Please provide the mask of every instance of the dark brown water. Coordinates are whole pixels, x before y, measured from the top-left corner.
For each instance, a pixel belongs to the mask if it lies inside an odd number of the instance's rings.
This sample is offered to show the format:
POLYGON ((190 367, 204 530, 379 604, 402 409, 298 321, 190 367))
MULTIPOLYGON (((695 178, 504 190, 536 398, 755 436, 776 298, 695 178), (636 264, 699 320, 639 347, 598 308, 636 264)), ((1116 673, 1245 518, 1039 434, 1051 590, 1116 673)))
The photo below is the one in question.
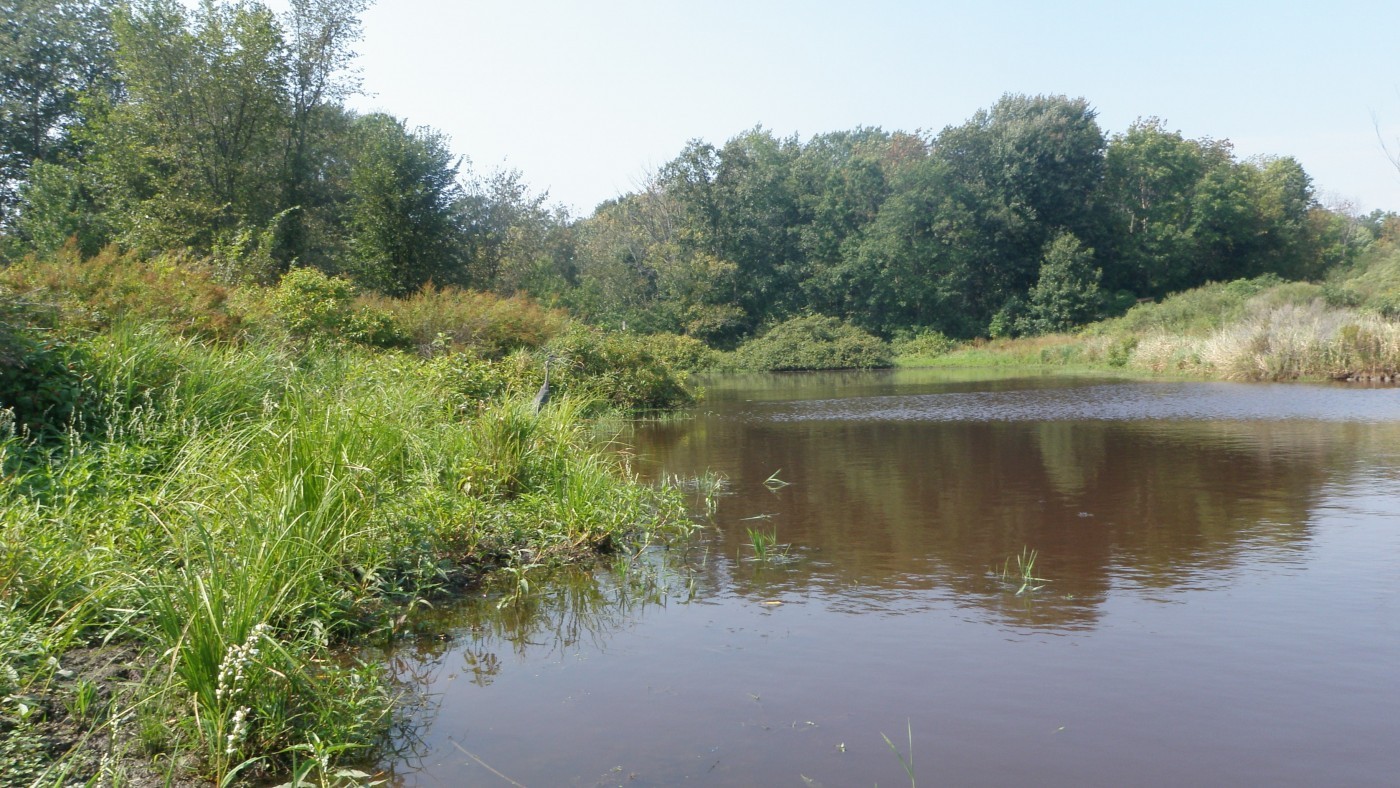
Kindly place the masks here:
POLYGON ((608 571, 564 577, 520 606, 474 601, 437 619, 448 639, 427 638, 395 652, 389 662, 424 693, 392 772, 406 785, 566 785, 907 785, 909 780, 882 733, 907 755, 911 731, 915 774, 923 785, 1392 785, 1400 771, 1400 390, 1332 386, 1133 382, 1055 377, 958 378, 948 372, 768 376, 715 380, 694 418, 639 428, 627 436, 648 476, 725 473, 730 488, 692 549, 650 554, 632 575, 608 571), (1036 550, 1041 590, 1021 594, 990 571, 1026 548, 1036 550), (774 532, 785 548, 768 561, 754 561, 748 528, 774 532), (774 473, 790 485, 773 490, 763 485, 774 473))

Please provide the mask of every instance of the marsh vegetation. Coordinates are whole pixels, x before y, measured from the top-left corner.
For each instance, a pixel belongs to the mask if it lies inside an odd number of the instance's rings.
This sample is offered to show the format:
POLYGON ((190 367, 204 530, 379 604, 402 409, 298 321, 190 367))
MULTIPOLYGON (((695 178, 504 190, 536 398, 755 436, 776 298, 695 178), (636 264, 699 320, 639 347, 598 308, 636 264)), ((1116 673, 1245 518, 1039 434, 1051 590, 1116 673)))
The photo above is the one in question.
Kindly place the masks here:
MULTIPOLYGON (((973 366, 1087 368, 1119 374, 1259 380, 1310 378, 1393 381, 1400 372, 1400 219, 1322 204, 1305 169, 1292 157, 1239 158, 1226 140, 1189 139, 1153 117, 1109 133, 1085 97, 1005 94, 966 120, 933 133, 865 128, 782 138, 759 126, 717 144, 695 139, 630 191, 579 217, 530 189, 518 171, 475 172, 439 131, 346 103, 359 87, 353 52, 367 0, 291 0, 281 15, 257 2, 20 0, 8 4, 0 51, 0 425, 0 775, 26 783, 352 781, 400 717, 386 663, 347 656, 369 643, 391 649, 437 605, 468 588, 485 588, 499 616, 524 616, 555 591, 544 578, 555 567, 611 554, 619 590, 656 581, 653 545, 717 515, 743 482, 763 495, 704 571, 744 558, 735 580, 777 592, 818 542, 834 555, 843 539, 790 527, 784 506, 879 482, 881 458, 842 455, 814 469, 803 455, 773 457, 755 435, 784 435, 765 420, 733 439, 749 460, 638 477, 667 435, 687 434, 679 453, 713 447, 708 414, 664 415, 702 395, 689 373, 973 366), (635 452, 614 439, 642 412, 650 447, 635 452), (551 397, 531 407, 547 369, 551 397)), ((947 420, 982 439, 931 445, 923 488, 891 493, 882 508, 915 523, 930 512, 977 533, 1018 521, 996 495, 956 491, 1015 488, 1025 456, 983 423, 986 402, 977 397, 908 402, 906 379, 844 372, 838 378, 765 377, 760 397, 773 403, 817 380, 839 380, 824 404, 792 406, 784 424, 822 422, 821 408, 860 410, 894 450, 947 420), (850 396, 871 387, 892 397, 881 401, 850 396)), ((1002 562, 994 602, 1024 623, 1081 615, 1107 584, 1036 566, 1072 558, 1019 532, 958 560, 943 585, 985 602, 987 565, 1002 562)), ((1084 488, 1101 453, 1048 418, 1038 444, 1058 495, 1084 488)), ((1182 559, 1133 531, 1122 538, 1149 573, 1171 573, 1182 559)), ((1169 499, 1160 510, 1216 528, 1237 491, 1193 499, 1211 518, 1169 499)), ((839 570, 878 585, 889 557, 839 570)), ((893 555, 924 537, 895 529, 893 555)), ((1003 414, 1025 402, 991 402, 1003 414)))

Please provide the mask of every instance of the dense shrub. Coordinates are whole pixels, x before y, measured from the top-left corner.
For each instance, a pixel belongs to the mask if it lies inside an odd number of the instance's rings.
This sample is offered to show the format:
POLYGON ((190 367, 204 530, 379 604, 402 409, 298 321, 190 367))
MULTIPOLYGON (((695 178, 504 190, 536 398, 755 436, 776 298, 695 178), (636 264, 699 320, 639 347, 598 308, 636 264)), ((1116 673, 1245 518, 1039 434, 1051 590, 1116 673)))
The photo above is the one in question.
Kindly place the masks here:
POLYGON ((911 358, 934 358, 945 354, 956 348, 957 343, 942 333, 932 329, 924 329, 917 332, 899 332, 890 343, 893 354, 902 359, 911 358))
POLYGON ((831 317, 814 315, 792 319, 774 326, 765 334, 740 346, 732 355, 733 365, 740 369, 777 371, 887 367, 891 365, 891 351, 887 343, 857 327, 831 317))
POLYGON ((610 407, 626 410, 667 408, 689 403, 694 398, 684 385, 685 373, 674 369, 652 352, 651 342, 645 337, 631 334, 608 332, 576 324, 546 344, 546 351, 558 361, 552 368, 552 379, 561 391, 602 402, 610 407))
POLYGON ((369 305, 354 305, 357 289, 353 283, 343 278, 328 276, 314 269, 300 268, 285 275, 271 297, 273 311, 291 335, 300 339, 323 338, 337 339, 377 347, 394 347, 407 345, 408 336, 398 328, 389 312, 369 305))
POLYGON ((10 414, 3 418, 7 425, 37 434, 58 431, 69 423, 77 410, 81 394, 82 368, 80 353, 38 325, 45 322, 39 309, 0 288, 0 411, 9 410, 10 414))
POLYGON ((90 259, 83 259, 74 245, 68 244, 47 258, 30 258, 0 270, 0 282, 21 294, 45 295, 63 307, 63 324, 66 329, 106 328, 118 321, 163 323, 179 333, 224 340, 236 338, 244 326, 241 316, 230 305, 231 289, 216 280, 212 272, 202 264, 178 254, 161 255, 147 261, 109 246, 90 259))
POLYGON ((459 412, 469 412, 489 400, 512 398, 522 399, 539 386, 542 380, 541 361, 527 351, 502 360, 485 359, 470 353, 454 353, 440 354, 425 362, 425 372, 436 386, 459 397, 454 406, 459 412))
POLYGON ((549 377, 552 397, 570 397, 602 408, 629 411, 675 407, 694 401, 684 384, 686 372, 675 368, 653 353, 651 336, 613 333, 576 324, 556 337, 541 351, 520 350, 500 360, 487 359, 468 353, 443 354, 427 362, 427 368, 434 381, 463 398, 457 404, 458 411, 471 412, 493 399, 525 400, 533 396, 543 383, 545 358, 550 360, 549 377))
POLYGON ((390 314, 420 352, 428 356, 444 349, 468 350, 483 357, 500 358, 519 348, 537 349, 562 330, 568 319, 562 311, 544 308, 530 299, 519 297, 503 298, 493 294, 453 288, 438 288, 427 286, 414 294, 400 299, 374 295, 361 296, 358 303, 390 314))
POLYGON ((714 368, 719 362, 720 354, 700 340, 690 336, 667 333, 646 334, 638 337, 652 357, 681 372, 694 372, 714 368))

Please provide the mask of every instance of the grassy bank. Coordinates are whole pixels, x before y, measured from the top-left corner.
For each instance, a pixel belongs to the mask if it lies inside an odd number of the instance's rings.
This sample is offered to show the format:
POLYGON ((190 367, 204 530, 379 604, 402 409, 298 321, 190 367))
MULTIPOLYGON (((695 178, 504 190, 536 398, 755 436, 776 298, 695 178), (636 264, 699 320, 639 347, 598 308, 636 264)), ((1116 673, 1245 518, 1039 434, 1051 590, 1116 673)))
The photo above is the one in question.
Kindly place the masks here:
POLYGON ((1400 376, 1400 288, 1400 251, 1387 247, 1376 249, 1353 268, 1337 270, 1323 283, 1288 282, 1272 277, 1213 284, 1168 297, 1161 302, 1139 304, 1120 317, 1093 324, 1076 333, 967 343, 940 354, 902 354, 897 362, 904 366, 977 366, 1022 365, 1108 370, 1128 374, 1185 375, 1237 380, 1344 379, 1391 381, 1400 376))
POLYGON ((105 280, 77 262, 8 270, 7 347, 20 349, 3 362, 9 391, 42 382, 44 394, 9 407, 0 436, 0 772, 9 784, 141 784, 335 778, 342 764, 370 756, 392 718, 393 691, 376 668, 340 658, 337 645, 395 636, 412 607, 474 581, 494 566, 526 567, 575 560, 688 528, 678 495, 639 483, 593 431, 586 415, 605 405, 663 404, 680 398, 679 383, 641 347, 576 327, 536 306, 489 305, 528 323, 529 332, 449 326, 419 351, 395 309, 442 321, 441 313, 412 303, 362 303, 340 292, 321 313, 304 303, 289 311, 283 296, 110 261, 105 280), (545 353, 562 360, 555 399, 536 415, 529 403, 545 353), (216 299, 173 298, 177 285, 197 295, 222 288, 216 299), (382 341, 355 328, 378 325, 382 341), (148 287, 115 287, 149 278, 148 287))

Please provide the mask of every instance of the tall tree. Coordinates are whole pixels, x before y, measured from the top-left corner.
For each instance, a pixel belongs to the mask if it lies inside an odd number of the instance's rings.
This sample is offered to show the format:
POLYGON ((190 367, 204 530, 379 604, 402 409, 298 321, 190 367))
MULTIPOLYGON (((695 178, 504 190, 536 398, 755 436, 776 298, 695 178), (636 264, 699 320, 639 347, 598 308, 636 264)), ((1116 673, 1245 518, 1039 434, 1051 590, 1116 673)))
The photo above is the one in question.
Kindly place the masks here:
POLYGON ((951 336, 970 337, 984 331, 990 311, 1000 305, 1002 295, 988 285, 988 275, 993 271, 992 248, 983 242, 982 233, 986 217, 981 214, 985 200, 977 187, 958 176, 944 159, 928 158, 907 169, 893 185, 891 196, 883 202, 876 218, 862 234, 861 243, 843 256, 843 264, 827 271, 829 290, 845 293, 844 315, 862 327, 885 334, 912 327, 932 327, 951 336))
POLYGON ((458 203, 463 193, 457 177, 459 163, 449 150, 445 136, 430 129, 409 130, 404 122, 382 113, 360 117, 355 126, 357 141, 350 177, 349 217, 351 268, 363 283, 389 294, 407 294, 430 281, 440 284, 469 284, 469 273, 463 256, 464 234, 458 203))
POLYGON ((80 96, 91 90, 116 91, 112 57, 115 44, 111 31, 111 14, 115 0, 0 0, 0 229, 12 224, 20 190, 34 162, 52 162, 71 145, 70 129, 80 120, 80 96))
POLYGON ((1106 175, 1100 198, 1108 215, 1109 231, 1104 243, 1109 263, 1105 267, 1105 284, 1112 289, 1125 289, 1144 296, 1160 296, 1192 279, 1196 243, 1193 232, 1196 187, 1209 169, 1230 165, 1228 144, 1184 139, 1179 133, 1166 130, 1158 118, 1139 119, 1127 131, 1111 139, 1106 156, 1106 175))
POLYGON ((802 268, 797 229, 802 219, 798 198, 791 177, 791 168, 800 148, 795 138, 780 139, 760 127, 731 139, 720 151, 714 182, 716 202, 724 219, 708 251, 713 257, 734 262, 743 285, 738 299, 751 327, 781 319, 799 310, 797 277, 802 268))
POLYGON ((1036 280, 1041 249, 1058 231, 1067 230, 1081 237, 1095 237, 1100 220, 1094 198, 1103 176, 1105 139, 1087 99, 1061 96, 1031 96, 1008 94, 987 110, 980 110, 965 124, 942 131, 934 143, 933 155, 946 163, 954 177, 963 182, 979 203, 972 207, 982 225, 982 243, 989 247, 987 286, 1008 295, 1026 291, 1036 280))
POLYGON ((1071 232, 1060 232, 1046 245, 1036 285, 1029 291, 1024 314, 1017 327, 1020 333, 1039 334, 1062 331, 1096 319, 1100 305, 1099 283, 1102 271, 1093 266, 1094 251, 1085 247, 1071 232))
POLYGON ((286 138, 284 204, 297 207, 280 225, 280 256, 285 262, 294 259, 326 265, 324 250, 334 240, 318 230, 327 223, 323 213, 333 209, 337 196, 325 171, 335 166, 335 153, 346 141, 342 101, 359 90, 358 73, 351 67, 355 56, 352 46, 361 36, 360 16, 372 0, 292 0, 282 20, 287 49, 289 118, 286 138))
POLYGON ((263 227, 281 210, 283 145, 287 129, 287 62, 277 18, 263 6, 244 2, 223 4, 207 0, 192 13, 176 0, 141 0, 116 15, 117 63, 129 97, 97 117, 89 130, 99 189, 123 241, 137 248, 160 249, 187 247, 208 250, 220 236, 243 227, 263 227))

